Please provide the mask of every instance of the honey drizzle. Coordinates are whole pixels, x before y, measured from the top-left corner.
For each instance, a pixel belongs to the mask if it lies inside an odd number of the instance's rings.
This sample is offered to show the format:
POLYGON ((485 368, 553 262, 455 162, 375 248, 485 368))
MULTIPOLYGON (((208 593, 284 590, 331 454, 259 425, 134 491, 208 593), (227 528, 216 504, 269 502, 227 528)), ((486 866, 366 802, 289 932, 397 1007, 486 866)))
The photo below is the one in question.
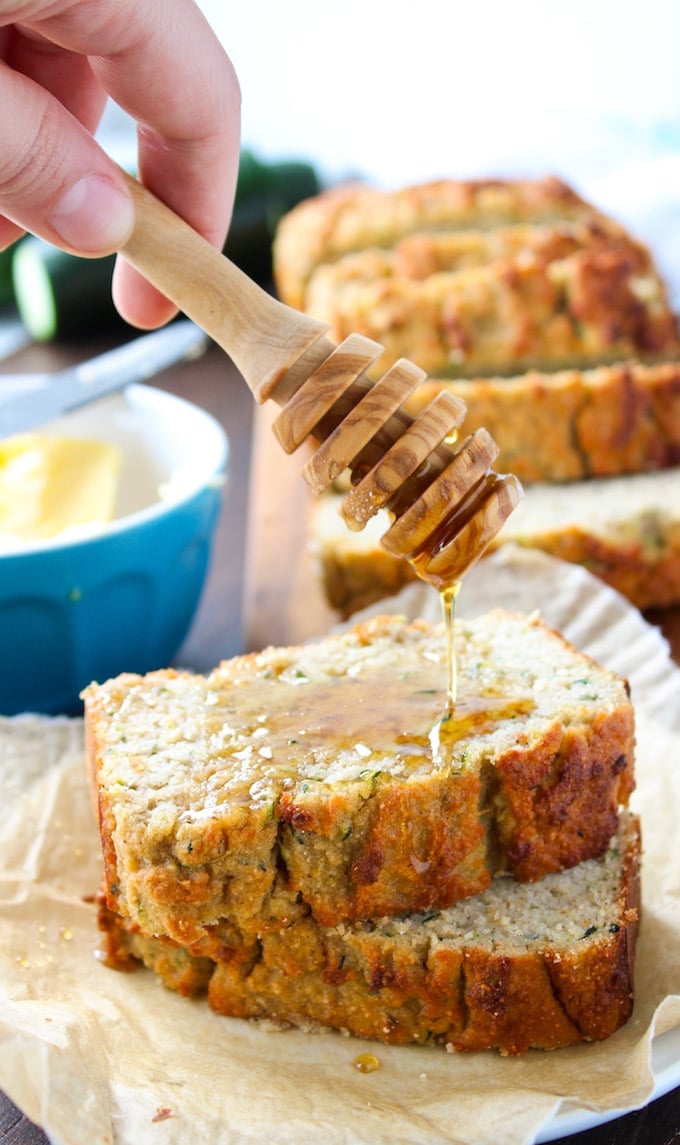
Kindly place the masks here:
POLYGON ((442 608, 446 637, 447 674, 446 708, 444 717, 449 719, 454 717, 457 697, 457 662, 455 646, 455 608, 461 582, 457 582, 440 590, 439 595, 442 608))
MULTIPOLYGON (((505 504, 503 494, 507 483, 516 481, 512 476, 500 475, 490 468, 484 475, 463 497, 454 510, 443 519, 424 544, 407 558, 419 578, 435 587, 439 594, 445 626, 447 665, 446 707, 441 719, 430 732, 430 740, 435 758, 441 757, 441 724, 448 723, 452 732, 457 698, 457 666, 455 646, 455 607, 463 576, 479 558, 493 535, 484 536, 485 526, 483 520, 478 520, 486 502, 496 495, 504 520, 512 510, 513 504, 505 504), (464 535, 467 527, 469 535, 464 535)), ((458 431, 454 431, 448 444, 455 440, 458 431)))
POLYGON ((447 736, 441 736, 444 729, 452 731, 456 713, 457 691, 457 660, 455 644, 455 605, 462 582, 458 581, 439 589, 439 596, 442 609, 446 639, 446 670, 447 674, 446 705, 441 717, 433 726, 428 736, 434 761, 444 762, 443 753, 447 736))
POLYGON ((462 581, 438 589, 445 627, 447 684, 445 709, 430 730, 428 737, 433 761, 441 766, 452 762, 454 745, 462 738, 482 731, 493 721, 506 719, 529 713, 534 707, 532 698, 484 697, 464 696, 459 702, 457 674, 457 656, 455 642, 455 608, 462 581))
MULTIPOLYGON (((446 707, 440 722, 452 720, 455 714, 457 694, 457 666, 455 648, 455 607, 463 575, 480 555, 478 538, 471 539, 457 551, 453 543, 467 524, 472 520, 486 497, 496 489, 501 479, 493 470, 489 470, 462 499, 453 511, 447 515, 423 545, 408 558, 418 577, 436 587, 440 598, 446 634, 447 672, 446 707), (452 546, 451 559, 438 575, 429 567, 432 561, 449 546, 452 546)), ((439 751, 439 733, 436 725, 430 736, 435 756, 439 751)), ((458 436, 455 429, 445 441, 451 446, 458 436)))

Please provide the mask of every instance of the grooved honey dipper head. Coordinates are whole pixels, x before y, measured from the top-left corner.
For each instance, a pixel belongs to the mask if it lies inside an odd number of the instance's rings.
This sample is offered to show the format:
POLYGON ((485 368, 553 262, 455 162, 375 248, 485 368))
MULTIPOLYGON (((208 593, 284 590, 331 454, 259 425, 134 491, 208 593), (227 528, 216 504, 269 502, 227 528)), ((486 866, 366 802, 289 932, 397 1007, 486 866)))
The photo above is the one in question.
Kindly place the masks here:
POLYGON ((121 249, 127 260, 201 327, 231 356, 258 401, 273 399, 283 408, 274 428, 283 448, 292 453, 310 434, 322 444, 303 471, 314 491, 323 492, 345 469, 351 470, 353 487, 344 500, 342 512, 349 527, 359 529, 382 507, 392 512, 395 520, 382 542, 391 551, 410 560, 424 579, 443 585, 454 583, 481 554, 522 496, 521 487, 513 476, 499 477, 490 467, 498 451, 488 435, 478 431, 455 452, 451 443, 465 417, 465 404, 450 395, 440 394, 415 420, 402 405, 425 375, 422 369, 401 359, 375 383, 368 374, 384 347, 362 335, 352 335, 336 347, 327 337, 328 325, 285 305, 260 288, 139 183, 128 176, 128 185, 135 204, 135 228, 121 249))
POLYGON ((467 410, 460 399, 442 390, 415 419, 403 409, 404 403, 426 374, 410 361, 400 360, 376 382, 367 373, 382 351, 380 345, 362 336, 352 334, 317 365, 287 401, 273 428, 282 446, 291 453, 311 434, 320 444, 303 469, 304 477, 317 494, 324 492, 346 469, 351 472, 352 486, 342 501, 341 513, 349 528, 359 530, 381 509, 387 508, 395 519, 381 540, 387 551, 410 560, 421 577, 441 587, 457 582, 486 549, 522 496, 521 484, 511 475, 500 476, 491 469, 500 451, 486 430, 479 429, 456 447, 455 442, 467 410))
POLYGON ((420 550, 409 558, 420 577, 442 589, 458 582, 483 554, 523 496, 522 486, 513 474, 500 475, 490 471, 480 483, 436 528, 420 550))

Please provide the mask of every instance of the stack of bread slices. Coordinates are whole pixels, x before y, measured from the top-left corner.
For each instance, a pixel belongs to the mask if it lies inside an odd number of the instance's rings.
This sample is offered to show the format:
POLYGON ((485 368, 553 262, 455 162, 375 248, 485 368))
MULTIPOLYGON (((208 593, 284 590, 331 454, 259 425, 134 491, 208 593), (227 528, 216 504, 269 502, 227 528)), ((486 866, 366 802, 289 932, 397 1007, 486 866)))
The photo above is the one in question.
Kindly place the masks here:
POLYGON ((414 1043, 515 1054, 605 1038, 627 1021, 633 1006, 633 969, 639 909, 639 823, 627 807, 634 784, 634 719, 626 682, 581 654, 538 620, 500 610, 456 626, 458 698, 453 717, 446 708, 447 648, 443 626, 382 616, 312 644, 239 656, 204 676, 166 670, 93 684, 84 693, 91 783, 98 809, 104 865, 99 919, 108 963, 127 970, 144 962, 170 988, 187 995, 205 993, 217 1013, 311 1028, 323 1027, 394 1044, 414 1043))
MULTIPOLYGON (((680 339, 667 291, 649 251, 618 224, 555 177, 537 180, 439 181, 387 192, 356 185, 332 189, 297 206, 280 224, 274 248, 275 279, 282 300, 328 322, 330 336, 335 342, 356 331, 382 343, 385 352, 375 365, 376 377, 401 356, 417 362, 429 375, 410 401, 412 413, 421 410, 442 387, 464 399, 468 412, 461 433, 485 427, 501 449, 496 467, 514 472, 525 485, 526 496, 496 539, 536 547, 587 567, 643 609, 680 602, 680 339)), ((350 533, 337 513, 339 494, 330 492, 315 506, 314 538, 328 601, 344 615, 394 592, 415 575, 410 566, 381 550, 379 540, 387 525, 386 515, 373 520, 362 534, 350 533)))

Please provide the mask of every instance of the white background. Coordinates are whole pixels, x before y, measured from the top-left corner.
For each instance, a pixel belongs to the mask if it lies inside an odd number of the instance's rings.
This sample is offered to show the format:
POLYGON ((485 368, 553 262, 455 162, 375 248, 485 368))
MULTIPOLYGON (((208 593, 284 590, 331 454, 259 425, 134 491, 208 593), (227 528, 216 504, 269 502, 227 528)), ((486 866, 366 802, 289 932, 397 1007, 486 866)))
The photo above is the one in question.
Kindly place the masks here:
POLYGON ((429 177, 557 172, 636 228, 651 244, 672 278, 680 262, 680 0, 423 0, 286 0, 198 0, 235 64, 243 94, 243 141, 265 157, 311 158, 327 181, 353 173, 387 186, 429 177))
POLYGON ((562 128, 578 126, 586 133, 579 148, 597 168, 607 165, 608 156, 593 148, 590 127, 609 129, 613 146, 622 131, 632 131, 641 145, 666 125, 680 142, 680 4, 675 0, 458 0, 343 0, 333 3, 322 0, 198 0, 233 61, 242 84, 244 136, 269 150, 310 150, 336 169, 360 167, 385 179, 446 168, 451 174, 477 168, 481 162, 504 165, 535 161, 537 145, 553 167, 563 162, 562 128))

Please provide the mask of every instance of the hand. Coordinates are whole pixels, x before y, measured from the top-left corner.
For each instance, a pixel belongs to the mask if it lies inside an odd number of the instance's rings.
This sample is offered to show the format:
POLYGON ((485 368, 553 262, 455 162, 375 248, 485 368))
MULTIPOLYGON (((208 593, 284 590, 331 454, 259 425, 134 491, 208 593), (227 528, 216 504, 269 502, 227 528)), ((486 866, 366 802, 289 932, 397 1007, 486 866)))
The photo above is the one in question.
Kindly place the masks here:
MULTIPOLYGON (((233 68, 197 5, 187 0, 0 0, 0 250, 27 230, 73 253, 98 257, 115 251, 133 228, 133 205, 122 174, 92 138, 109 95, 138 122, 138 178, 218 248, 224 243, 234 197, 240 145, 240 92, 233 68)), ((114 277, 114 300, 123 317, 139 327, 152 328, 167 320, 175 312, 172 305, 119 258, 114 277)))

